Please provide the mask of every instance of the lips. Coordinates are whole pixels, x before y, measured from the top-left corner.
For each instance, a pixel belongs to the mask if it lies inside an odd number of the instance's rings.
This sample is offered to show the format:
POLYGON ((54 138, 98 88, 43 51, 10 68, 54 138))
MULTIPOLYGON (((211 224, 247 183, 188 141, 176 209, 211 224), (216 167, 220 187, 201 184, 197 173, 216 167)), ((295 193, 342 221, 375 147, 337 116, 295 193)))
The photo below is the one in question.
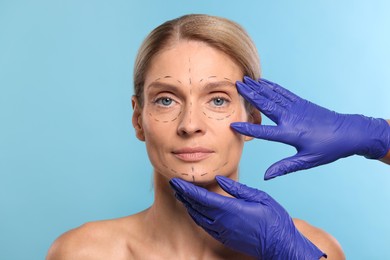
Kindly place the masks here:
POLYGON ((175 150, 172 153, 175 157, 183 161, 190 162, 195 162, 203 160, 211 156, 214 152, 215 151, 202 147, 193 147, 195 148, 185 147, 187 148, 183 148, 175 150))

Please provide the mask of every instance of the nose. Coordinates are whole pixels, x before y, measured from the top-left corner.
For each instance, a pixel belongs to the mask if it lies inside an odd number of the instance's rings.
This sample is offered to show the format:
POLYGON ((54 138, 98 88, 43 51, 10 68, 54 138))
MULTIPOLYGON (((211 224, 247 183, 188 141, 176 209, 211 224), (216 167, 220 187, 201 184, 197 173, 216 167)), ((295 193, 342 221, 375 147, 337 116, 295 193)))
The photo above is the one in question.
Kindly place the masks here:
POLYGON ((203 135, 206 131, 206 128, 203 115, 202 114, 201 109, 194 106, 192 102, 185 106, 185 107, 181 113, 177 130, 178 135, 183 136, 199 135, 203 135))

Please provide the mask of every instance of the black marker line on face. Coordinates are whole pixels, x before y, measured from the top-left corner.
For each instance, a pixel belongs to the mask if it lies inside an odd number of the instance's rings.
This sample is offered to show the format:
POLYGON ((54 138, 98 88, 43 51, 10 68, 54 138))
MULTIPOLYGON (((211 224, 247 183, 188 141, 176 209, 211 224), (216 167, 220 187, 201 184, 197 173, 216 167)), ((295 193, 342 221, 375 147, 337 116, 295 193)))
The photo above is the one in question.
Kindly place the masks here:
POLYGON ((189 113, 190 115, 189 122, 191 125, 192 113, 192 102, 190 102, 190 109, 189 113))
POLYGON ((228 161, 227 161, 219 167, 213 170, 214 173, 218 171, 222 168, 228 164, 228 161))
POLYGON ((224 120, 232 116, 235 112, 235 111, 234 109, 231 113, 225 116, 220 118, 214 117, 212 117, 208 115, 203 111, 203 113, 202 111, 203 115, 210 119, 217 120, 219 121, 224 120))
MULTIPOLYGON (((194 181, 195 183, 195 176, 194 172, 195 172, 194 166, 191 166, 191 174, 189 173, 185 173, 183 172, 179 173, 183 176, 187 176, 191 175, 193 183, 194 181)), ((214 173, 219 171, 228 164, 228 161, 227 161, 220 166, 216 168, 212 171, 214 173)), ((209 174, 209 172, 205 172, 199 175, 202 176, 202 177, 208 174, 209 174)), ((174 172, 176 175, 178 172, 171 168, 170 171, 174 172)), ((167 167, 164 164, 162 165, 165 167, 167 167)))
MULTIPOLYGON (((171 120, 163 120, 163 121, 156 118, 153 114, 149 113, 149 117, 150 115, 156 122, 167 123, 172 122, 178 119, 179 115, 181 114, 182 110, 180 110, 179 114, 174 118, 171 120)), ((169 78, 173 78, 172 76, 168 75, 167 75, 163 77, 162 78, 166 79, 169 78)), ((156 79, 152 82, 155 82, 161 80, 161 78, 161 77, 160 77, 156 79)), ((180 80, 176 80, 178 83, 182 85, 182 82, 180 80)))
POLYGON ((189 70, 188 68, 189 78, 189 84, 191 85, 192 82, 191 77, 191 59, 190 58, 188 59, 189 65, 189 70))

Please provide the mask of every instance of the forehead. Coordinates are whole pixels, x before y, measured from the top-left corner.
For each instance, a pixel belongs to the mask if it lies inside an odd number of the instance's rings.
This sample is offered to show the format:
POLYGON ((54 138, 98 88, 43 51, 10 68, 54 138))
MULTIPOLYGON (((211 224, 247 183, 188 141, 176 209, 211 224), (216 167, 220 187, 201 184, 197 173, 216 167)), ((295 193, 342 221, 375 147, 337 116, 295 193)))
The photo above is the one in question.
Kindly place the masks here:
POLYGON ((178 41, 177 43, 162 51, 155 56, 152 61, 149 69, 146 74, 145 81, 145 85, 147 85, 159 78, 169 78, 185 82, 191 81, 196 82, 212 77, 221 78, 228 78, 234 82, 242 79, 243 75, 242 71, 238 65, 226 54, 216 49, 211 47, 205 43, 196 41, 178 41))

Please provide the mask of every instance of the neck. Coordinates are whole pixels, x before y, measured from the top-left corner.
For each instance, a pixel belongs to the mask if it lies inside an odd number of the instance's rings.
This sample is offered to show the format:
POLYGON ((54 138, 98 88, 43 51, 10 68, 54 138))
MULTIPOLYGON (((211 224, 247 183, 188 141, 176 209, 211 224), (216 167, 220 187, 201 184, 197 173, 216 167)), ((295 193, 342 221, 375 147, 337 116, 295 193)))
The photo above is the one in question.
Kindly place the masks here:
MULTIPOLYGON (((151 207, 147 210, 145 221, 150 224, 149 228, 155 239, 161 243, 164 248, 171 248, 178 255, 200 257, 207 259, 205 256, 212 256, 228 254, 232 255, 232 251, 223 246, 220 242, 217 241, 208 234, 192 220, 184 206, 175 198, 174 193, 169 184, 169 180, 159 173, 154 173, 154 179, 155 201, 151 207)), ((205 186, 208 190, 226 195, 226 193, 216 183, 205 186)))

